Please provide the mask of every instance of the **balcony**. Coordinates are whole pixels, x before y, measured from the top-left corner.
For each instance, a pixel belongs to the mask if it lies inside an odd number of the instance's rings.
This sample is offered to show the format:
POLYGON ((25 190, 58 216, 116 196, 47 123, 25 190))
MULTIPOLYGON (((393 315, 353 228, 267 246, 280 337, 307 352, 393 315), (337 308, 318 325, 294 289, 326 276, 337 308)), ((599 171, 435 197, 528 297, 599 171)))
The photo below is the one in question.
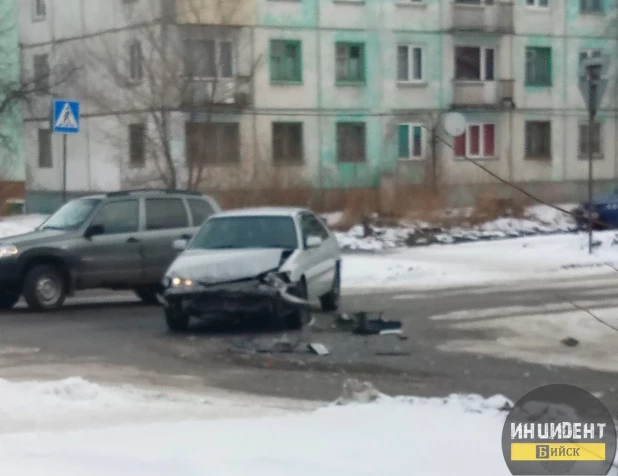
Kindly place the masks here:
POLYGON ((501 79, 503 80, 488 81, 455 80, 453 83, 453 108, 492 108, 501 109, 514 107, 514 81, 509 79, 501 79))
POLYGON ((182 102, 183 107, 199 110, 204 110, 212 107, 219 108, 225 107, 243 109, 249 107, 252 101, 251 90, 251 82, 249 77, 238 76, 234 78, 215 78, 195 79, 187 82, 186 86, 183 93, 182 102))
POLYGON ((460 31, 500 33, 505 34, 514 33, 514 3, 511 1, 504 1, 496 0, 491 4, 487 5, 484 0, 453 0, 452 7, 452 16, 451 31, 454 32, 460 31))

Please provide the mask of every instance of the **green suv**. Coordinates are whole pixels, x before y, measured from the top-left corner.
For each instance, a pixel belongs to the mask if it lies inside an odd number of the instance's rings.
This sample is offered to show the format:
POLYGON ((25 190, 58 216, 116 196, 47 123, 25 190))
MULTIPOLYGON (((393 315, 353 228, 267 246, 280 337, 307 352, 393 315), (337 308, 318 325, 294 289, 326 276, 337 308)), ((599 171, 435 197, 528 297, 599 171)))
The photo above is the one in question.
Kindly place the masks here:
POLYGON ((67 203, 35 230, 29 233, 0 239, 0 310, 12 309, 22 295, 31 309, 43 311, 61 308, 67 297, 80 290, 103 288, 115 290, 134 290, 144 303, 154 304, 161 289, 161 282, 165 272, 178 254, 173 245, 176 240, 189 240, 208 217, 221 211, 220 205, 211 197, 195 192, 171 190, 139 190, 118 192, 80 198, 67 203))

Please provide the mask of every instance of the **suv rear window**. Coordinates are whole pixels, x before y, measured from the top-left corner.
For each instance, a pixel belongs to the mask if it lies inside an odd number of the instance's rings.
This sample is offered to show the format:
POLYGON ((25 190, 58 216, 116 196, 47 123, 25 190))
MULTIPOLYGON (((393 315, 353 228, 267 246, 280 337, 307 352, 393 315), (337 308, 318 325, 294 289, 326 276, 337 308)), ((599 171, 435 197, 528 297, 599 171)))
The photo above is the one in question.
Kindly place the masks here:
POLYGON ((162 198, 154 198, 150 199, 146 199, 146 230, 159 230, 168 229, 185 228, 189 226, 188 216, 182 199, 162 198))
POLYGON ((188 202, 193 218, 193 225, 197 227, 201 226, 204 222, 207 219, 215 213, 214 209, 209 202, 205 200, 195 199, 189 199, 188 202))

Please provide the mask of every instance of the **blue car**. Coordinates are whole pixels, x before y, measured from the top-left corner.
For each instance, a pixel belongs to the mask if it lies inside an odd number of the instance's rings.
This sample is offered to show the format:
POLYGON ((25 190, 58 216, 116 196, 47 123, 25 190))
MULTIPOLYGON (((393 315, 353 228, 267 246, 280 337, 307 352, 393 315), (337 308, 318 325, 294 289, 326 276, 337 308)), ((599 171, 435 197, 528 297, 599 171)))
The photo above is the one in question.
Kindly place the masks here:
MULTIPOLYGON (((592 203, 593 217, 593 229, 614 229, 618 228, 618 187, 611 194, 595 198, 592 203)), ((589 220, 588 216, 589 202, 585 201, 580 204, 574 212, 578 227, 587 229, 589 220)))

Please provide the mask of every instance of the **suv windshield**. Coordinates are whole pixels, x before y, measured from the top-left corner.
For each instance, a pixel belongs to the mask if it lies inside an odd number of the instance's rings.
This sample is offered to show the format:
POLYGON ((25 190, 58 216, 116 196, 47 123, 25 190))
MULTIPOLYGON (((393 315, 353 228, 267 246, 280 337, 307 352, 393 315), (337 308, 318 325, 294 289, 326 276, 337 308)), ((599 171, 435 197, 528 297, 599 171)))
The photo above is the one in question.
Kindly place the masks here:
POLYGON ((245 217, 229 217, 215 218, 206 222, 196 235, 189 248, 194 249, 235 249, 258 248, 271 248, 294 249, 298 248, 298 241, 295 223, 291 217, 270 217, 249 216, 245 217))
POLYGON ((97 199, 77 199, 66 204, 58 210, 47 220, 40 227, 41 230, 75 230, 81 226, 91 214, 96 207, 100 204, 101 200, 97 199))

